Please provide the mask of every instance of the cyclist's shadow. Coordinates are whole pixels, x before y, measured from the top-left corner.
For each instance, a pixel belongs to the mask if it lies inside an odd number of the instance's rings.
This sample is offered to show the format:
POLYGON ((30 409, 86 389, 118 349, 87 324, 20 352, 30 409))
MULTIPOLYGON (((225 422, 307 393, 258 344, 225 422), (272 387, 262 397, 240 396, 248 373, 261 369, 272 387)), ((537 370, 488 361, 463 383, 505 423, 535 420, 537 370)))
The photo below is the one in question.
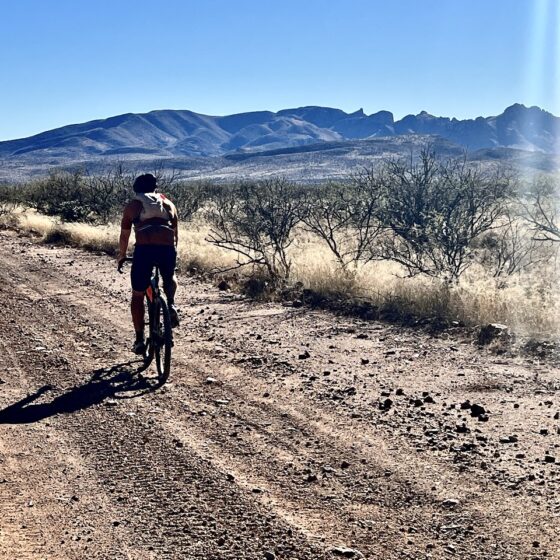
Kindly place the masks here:
POLYGON ((53 389, 51 385, 45 385, 32 394, 9 406, 0 411, 0 424, 22 424, 36 422, 56 415, 72 413, 101 403, 107 399, 116 399, 133 398, 153 391, 162 386, 157 379, 142 377, 141 372, 145 369, 143 361, 135 360, 114 365, 108 368, 95 369, 92 376, 85 384, 77 386, 45 403, 32 404, 44 394, 53 389), (133 367, 140 362, 140 367, 133 367))

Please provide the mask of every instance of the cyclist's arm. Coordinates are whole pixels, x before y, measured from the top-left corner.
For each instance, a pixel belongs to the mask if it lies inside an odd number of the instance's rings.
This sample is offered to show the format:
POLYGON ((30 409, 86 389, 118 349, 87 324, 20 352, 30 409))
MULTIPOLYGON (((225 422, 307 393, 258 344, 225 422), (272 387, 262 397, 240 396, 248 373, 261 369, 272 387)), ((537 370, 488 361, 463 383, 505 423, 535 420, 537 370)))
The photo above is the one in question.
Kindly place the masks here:
POLYGON ((117 260, 120 261, 126 257, 127 250, 133 222, 134 216, 134 211, 132 206, 129 202, 124 210, 121 222, 121 226, 119 242, 119 248, 117 260))
POLYGON ((179 245, 178 244, 178 216, 176 208, 174 204, 168 199, 164 200, 170 216, 171 225, 174 232, 174 236, 175 246, 179 245))
POLYGON ((174 211, 173 216, 171 221, 173 230, 174 232, 175 245, 177 248, 178 244, 178 218, 176 209, 174 207, 174 211))

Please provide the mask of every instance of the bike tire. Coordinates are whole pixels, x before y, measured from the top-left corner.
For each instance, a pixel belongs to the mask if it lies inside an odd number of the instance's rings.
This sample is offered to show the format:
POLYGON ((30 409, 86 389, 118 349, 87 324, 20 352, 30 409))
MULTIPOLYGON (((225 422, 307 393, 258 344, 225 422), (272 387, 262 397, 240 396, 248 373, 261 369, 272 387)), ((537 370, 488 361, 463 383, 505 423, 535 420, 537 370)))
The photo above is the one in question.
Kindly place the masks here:
POLYGON ((168 309, 167 304, 163 298, 160 298, 161 323, 160 344, 155 344, 155 354, 158 377, 161 384, 165 383, 169 377, 171 366, 171 355, 173 343, 173 339, 170 314, 168 309))
POLYGON ((157 344, 157 339, 154 335, 157 331, 157 326, 159 322, 159 309, 156 302, 152 302, 146 296, 146 303, 148 311, 148 330, 147 351, 144 357, 145 367, 149 366, 152 362, 154 358, 157 344))

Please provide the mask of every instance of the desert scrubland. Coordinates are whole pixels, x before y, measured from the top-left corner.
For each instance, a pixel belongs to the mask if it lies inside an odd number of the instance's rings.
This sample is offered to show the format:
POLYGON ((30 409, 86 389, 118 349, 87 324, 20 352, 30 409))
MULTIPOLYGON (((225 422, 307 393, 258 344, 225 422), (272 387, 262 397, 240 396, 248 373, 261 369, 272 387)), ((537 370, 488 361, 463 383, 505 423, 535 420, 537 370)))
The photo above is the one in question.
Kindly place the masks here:
POLYGON ((560 465, 560 385, 555 351, 558 328, 556 199, 554 177, 520 177, 502 168, 465 166, 463 161, 440 161, 427 152, 419 160, 393 160, 377 170, 361 170, 341 183, 303 187, 278 178, 226 185, 183 182, 169 174, 160 175, 161 190, 175 200, 181 212, 179 294, 182 323, 176 331, 171 377, 164 387, 130 355, 129 279, 116 273, 115 253, 119 213, 134 177, 121 169, 103 176, 63 173, 2 190, 0 245, 0 330, 5 367, 0 372, 0 558, 88 558, 273 560, 469 558, 483 560, 560 558, 559 503, 560 465), (505 323, 486 340, 478 337, 488 323, 505 323))

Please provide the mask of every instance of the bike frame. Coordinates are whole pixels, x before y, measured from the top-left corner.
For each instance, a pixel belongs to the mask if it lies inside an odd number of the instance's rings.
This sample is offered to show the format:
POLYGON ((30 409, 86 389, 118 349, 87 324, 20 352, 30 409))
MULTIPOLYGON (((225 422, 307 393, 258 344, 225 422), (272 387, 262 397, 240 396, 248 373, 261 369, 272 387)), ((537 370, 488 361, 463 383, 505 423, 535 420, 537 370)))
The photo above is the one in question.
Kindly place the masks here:
MULTIPOLYGON (((145 291, 146 302, 148 307, 148 327, 147 352, 144 356, 145 367, 148 367, 155 358, 159 376, 161 383, 164 383, 169 374, 171 355, 171 348, 173 345, 173 337, 169 319, 169 314, 166 301, 162 297, 159 283, 160 273, 158 266, 155 264, 153 273, 150 280, 150 283, 145 291), (165 356, 162 362, 161 351, 165 356)), ((132 262, 133 258, 127 257, 124 262, 132 262)), ((122 264, 118 271, 122 272, 122 264)))

